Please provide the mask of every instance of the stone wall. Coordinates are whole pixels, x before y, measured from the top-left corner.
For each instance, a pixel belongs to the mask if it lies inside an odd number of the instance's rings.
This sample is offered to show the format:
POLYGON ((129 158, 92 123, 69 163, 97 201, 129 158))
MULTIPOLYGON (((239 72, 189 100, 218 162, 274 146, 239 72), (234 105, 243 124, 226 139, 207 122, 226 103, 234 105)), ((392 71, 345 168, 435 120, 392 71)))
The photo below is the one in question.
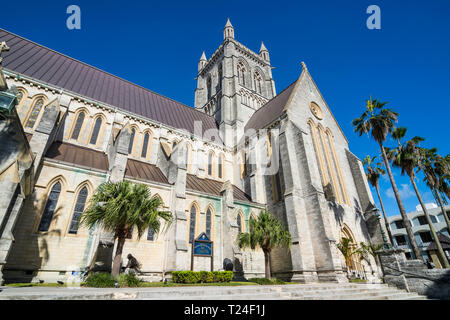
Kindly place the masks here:
POLYGON ((426 296, 433 299, 450 299, 450 269, 427 269, 426 265, 419 260, 406 260, 404 250, 400 249, 392 249, 390 250, 384 250, 379 252, 380 260, 384 276, 384 282, 390 285, 426 296))

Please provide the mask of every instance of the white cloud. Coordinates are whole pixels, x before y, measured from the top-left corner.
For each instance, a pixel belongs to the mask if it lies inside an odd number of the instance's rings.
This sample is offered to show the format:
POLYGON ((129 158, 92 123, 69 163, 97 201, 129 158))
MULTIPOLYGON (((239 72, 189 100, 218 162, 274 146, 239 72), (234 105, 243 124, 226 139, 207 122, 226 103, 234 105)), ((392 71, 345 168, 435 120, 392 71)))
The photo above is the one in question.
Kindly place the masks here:
MULTIPOLYGON (((401 184, 399 191, 400 196, 402 199, 406 199, 411 197, 415 197, 416 196, 414 191, 411 188, 409 184, 401 184)), ((395 195, 392 188, 388 188, 385 193, 388 198, 395 199, 395 195)))

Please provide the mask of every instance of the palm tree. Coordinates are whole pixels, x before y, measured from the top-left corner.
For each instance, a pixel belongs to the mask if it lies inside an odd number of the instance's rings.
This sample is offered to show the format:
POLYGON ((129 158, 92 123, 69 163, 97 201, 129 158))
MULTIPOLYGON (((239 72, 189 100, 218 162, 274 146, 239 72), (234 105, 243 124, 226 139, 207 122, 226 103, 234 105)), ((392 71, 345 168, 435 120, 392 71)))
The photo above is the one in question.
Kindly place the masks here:
POLYGON ((441 208, 441 211, 445 219, 447 225, 447 229, 450 233, 450 220, 446 212, 440 193, 449 189, 448 182, 450 175, 450 164, 448 159, 437 154, 437 149, 435 148, 429 149, 421 148, 422 162, 422 170, 425 176, 423 181, 426 182, 427 186, 434 192, 441 208))
MULTIPOLYGON (((449 268, 449 264, 433 226, 426 207, 415 182, 415 170, 420 170, 421 166, 422 158, 420 150, 417 145, 426 139, 416 136, 389 152, 389 157, 392 161, 394 166, 401 168, 401 174, 403 175, 406 173, 409 177, 415 191, 417 197, 425 215, 428 224, 434 240, 436 243, 438 255, 444 267, 449 268)), ((406 129, 399 134, 397 131, 397 138, 400 144, 400 139, 406 134, 406 129)))
POLYGON ((386 140, 387 136, 394 128, 394 123, 397 122, 398 115, 395 111, 383 107, 388 103, 384 102, 380 102, 371 98, 367 101, 366 110, 360 117, 353 120, 352 122, 356 132, 361 136, 364 134, 370 134, 379 145, 385 167, 389 177, 396 200, 408 235, 413 252, 417 259, 422 259, 419 249, 413 234, 411 224, 407 217, 406 212, 390 167, 383 144, 386 140))
POLYGON ((360 242, 360 252, 361 256, 367 260, 367 254, 369 254, 374 257, 376 263, 378 266, 378 256, 377 251, 378 251, 384 246, 381 244, 373 244, 371 243, 367 244, 363 242, 360 242))
POLYGON ((352 265, 352 261, 351 259, 353 255, 358 254, 360 253, 360 249, 356 247, 356 244, 354 244, 352 239, 344 237, 340 239, 340 242, 336 245, 337 247, 344 257, 346 262, 347 268, 348 273, 351 265, 352 265))
POLYGON ((99 225, 103 230, 114 233, 114 239, 117 239, 117 246, 112 268, 112 274, 114 277, 119 276, 121 257, 125 240, 130 234, 135 226, 139 239, 147 228, 152 228, 157 234, 161 227, 161 220, 167 221, 166 228, 172 221, 172 213, 158 210, 162 203, 158 197, 150 198, 150 193, 147 186, 143 184, 135 184, 125 180, 117 183, 108 182, 100 185, 90 200, 86 209, 82 214, 80 218, 81 224, 89 228, 99 225))
POLYGON ((369 182, 376 190, 382 211, 386 229, 387 230, 390 243, 393 244, 393 239, 391 231, 386 215, 384 206, 379 190, 379 178, 386 173, 382 166, 381 162, 374 163, 376 156, 372 157, 368 155, 363 159, 363 164, 367 170, 366 175, 369 182))
POLYGON ((254 251, 258 246, 263 250, 265 262, 265 277, 270 280, 271 276, 270 259, 270 254, 273 248, 280 246, 289 248, 292 241, 290 233, 284 228, 278 219, 271 215, 271 213, 267 211, 262 211, 259 215, 257 219, 250 219, 249 233, 240 233, 237 239, 238 247, 243 248, 249 247, 254 251))

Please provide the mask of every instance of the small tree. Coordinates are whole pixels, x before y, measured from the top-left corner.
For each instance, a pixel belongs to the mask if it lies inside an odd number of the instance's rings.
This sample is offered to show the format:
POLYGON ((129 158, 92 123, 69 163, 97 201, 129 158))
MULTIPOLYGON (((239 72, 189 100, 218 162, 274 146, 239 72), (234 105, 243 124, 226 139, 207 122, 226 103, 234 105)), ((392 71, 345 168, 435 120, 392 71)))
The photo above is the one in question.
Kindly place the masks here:
POLYGON ((274 247, 281 246, 289 248, 292 241, 290 233, 283 227, 279 220, 274 217, 267 211, 262 211, 259 215, 257 219, 250 219, 250 228, 248 233, 240 233, 237 238, 238 246, 242 248, 250 247, 254 251, 258 246, 263 250, 265 261, 265 275, 267 279, 271 279, 270 258, 270 253, 274 247))
POLYGON ((347 267, 348 272, 352 263, 351 262, 351 258, 356 254, 360 253, 359 247, 358 249, 356 245, 357 244, 354 244, 352 239, 344 237, 342 238, 341 238, 339 243, 336 245, 339 250, 343 255, 345 259, 347 267))
POLYGON ((172 222, 172 213, 158 210, 162 204, 160 199, 156 197, 150 199, 150 193, 147 186, 143 184, 135 184, 125 180, 117 183, 108 182, 100 185, 95 193, 90 200, 86 209, 83 213, 80 218, 81 225, 91 228, 97 225, 105 230, 114 234, 114 239, 117 239, 117 246, 112 268, 112 275, 115 277, 119 275, 121 258, 123 247, 126 239, 130 234, 134 227, 136 227, 139 239, 147 228, 152 228, 157 234, 161 227, 161 219, 167 222, 166 227, 172 222))
POLYGON ((368 254, 374 257, 376 263, 378 266, 378 256, 377 251, 379 251, 383 246, 383 244, 373 244, 371 243, 367 244, 363 242, 360 242, 360 249, 361 259, 366 259, 368 262, 368 260, 367 256, 368 254))

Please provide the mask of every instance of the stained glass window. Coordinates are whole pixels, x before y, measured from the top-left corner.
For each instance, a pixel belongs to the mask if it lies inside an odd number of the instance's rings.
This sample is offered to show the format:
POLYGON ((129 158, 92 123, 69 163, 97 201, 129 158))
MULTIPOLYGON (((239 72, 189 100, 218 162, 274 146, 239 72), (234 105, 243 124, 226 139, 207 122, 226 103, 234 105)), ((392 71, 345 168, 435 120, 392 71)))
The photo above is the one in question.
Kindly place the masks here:
POLYGON ((81 128, 85 117, 85 113, 83 112, 81 112, 78 116, 78 117, 75 124, 74 130, 73 130, 71 138, 76 140, 77 139, 78 139, 81 128))
POLYGON ((52 188, 45 207, 41 220, 38 230, 39 231, 48 231, 54 212, 56 208, 60 193, 61 193, 61 186, 60 182, 57 182, 52 188))
POLYGON ((224 156, 220 155, 218 161, 218 176, 221 180, 222 177, 223 163, 223 157, 224 156))
POLYGON ((149 227, 148 229, 147 240, 152 241, 154 241, 154 237, 155 233, 153 228, 149 227))
POLYGON ((239 214, 238 213, 237 218, 238 232, 241 233, 242 231, 242 226, 241 215, 239 214))
POLYGON ((131 132, 130 140, 128 150, 128 154, 131 154, 133 149, 133 145, 135 136, 135 129, 133 128, 131 132))
POLYGON ((98 117, 96 120, 93 131, 90 141, 90 144, 94 144, 94 146, 97 142, 98 137, 100 129, 102 124, 102 120, 101 117, 98 117))
POLYGON ((206 234, 210 240, 211 238, 211 211, 208 207, 208 209, 206 213, 206 234))
POLYGON ((27 121, 26 126, 28 128, 34 128, 36 122, 39 115, 44 104, 44 99, 42 98, 38 98, 40 99, 37 99, 33 106, 29 117, 27 121))
POLYGON ((145 133, 143 144, 141 156, 142 158, 146 158, 147 154, 148 145, 149 141, 149 133, 145 133))
POLYGON ((69 233, 74 234, 76 234, 78 230, 79 224, 79 218, 84 210, 85 205, 88 194, 88 192, 87 187, 83 187, 83 189, 79 192, 72 219, 69 230, 69 233))
POLYGON ((192 243, 193 240, 195 235, 196 216, 196 209, 193 205, 190 211, 190 219, 189 236, 189 243, 192 243))

